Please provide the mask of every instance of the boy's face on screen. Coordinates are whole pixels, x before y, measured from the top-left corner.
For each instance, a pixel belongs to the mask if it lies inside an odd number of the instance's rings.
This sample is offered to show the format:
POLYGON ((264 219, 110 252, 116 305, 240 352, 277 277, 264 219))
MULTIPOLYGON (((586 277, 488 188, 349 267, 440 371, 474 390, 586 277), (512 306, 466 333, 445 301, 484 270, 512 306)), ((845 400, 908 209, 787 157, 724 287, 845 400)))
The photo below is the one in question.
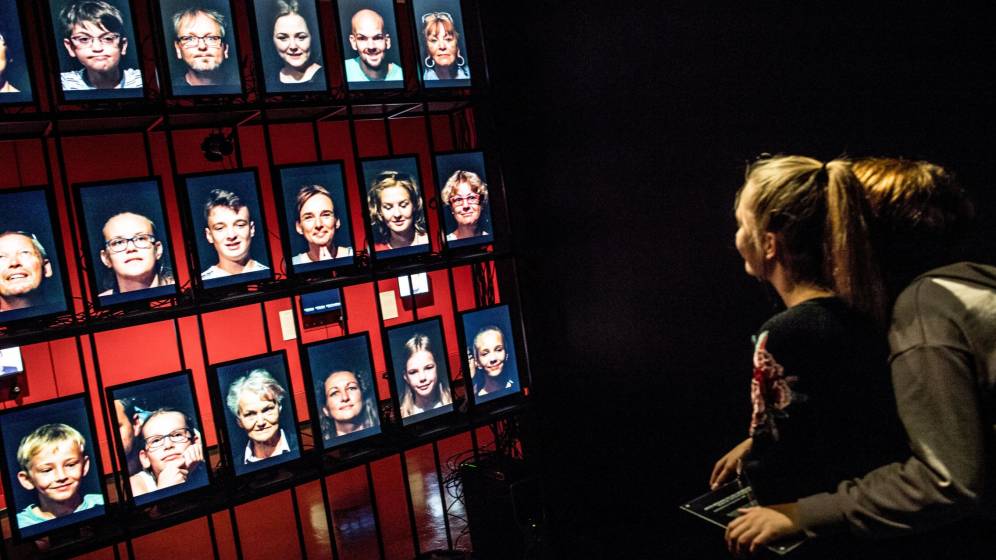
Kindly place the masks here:
POLYGON ((475 355, 478 366, 484 370, 489 377, 497 377, 502 373, 507 357, 503 336, 499 331, 489 330, 482 333, 475 338, 475 355))
POLYGON ((78 495, 80 483, 89 471, 89 460, 75 441, 65 440, 52 444, 46 445, 32 458, 29 469, 18 473, 19 483, 27 490, 37 490, 40 499, 52 502, 63 502, 73 499, 78 495))
POLYGON ((436 362, 432 353, 424 350, 413 353, 406 363, 406 371, 405 378, 407 383, 416 395, 423 398, 428 397, 433 394, 437 381, 437 367, 436 362))
POLYGON ((147 443, 146 448, 142 452, 143 463, 147 463, 156 478, 169 464, 185 463, 183 454, 190 446, 196 443, 183 414, 179 412, 164 412, 149 418, 142 429, 142 435, 147 443), (173 439, 183 439, 186 436, 186 441, 178 442, 173 439))
POLYGON ((208 242, 212 244, 216 250, 220 259, 242 264, 248 261, 249 257, 251 239, 254 234, 254 225, 250 218, 249 208, 243 206, 236 211, 226 206, 214 206, 208 216, 206 234, 208 242))
POLYGON ((64 40, 64 45, 69 55, 78 60, 83 67, 92 72, 107 72, 116 70, 119 66, 121 57, 126 53, 127 45, 127 39, 92 22, 75 23, 70 37, 64 40))

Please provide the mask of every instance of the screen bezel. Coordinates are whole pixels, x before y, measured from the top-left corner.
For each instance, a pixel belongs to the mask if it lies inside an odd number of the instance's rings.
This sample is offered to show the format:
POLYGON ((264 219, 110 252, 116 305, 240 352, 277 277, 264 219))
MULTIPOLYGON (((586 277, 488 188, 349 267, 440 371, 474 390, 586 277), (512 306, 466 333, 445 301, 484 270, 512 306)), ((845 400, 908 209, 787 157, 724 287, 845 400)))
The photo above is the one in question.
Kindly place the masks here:
MULTIPOLYGON (((386 340, 387 356, 387 364, 391 373, 390 382, 392 401, 397 418, 402 427, 407 428, 418 425, 434 424, 441 418, 451 416, 456 410, 456 399, 452 374, 448 360, 449 356, 441 317, 433 317, 385 328, 382 340, 386 340), (426 325, 434 322, 440 346, 436 351, 436 358, 445 364, 448 385, 447 389, 450 393, 451 403, 437 408, 412 415, 403 418, 400 408, 401 400, 401 392, 405 383, 403 377, 404 371, 399 372, 395 364, 396 350, 391 333, 412 329, 420 325, 426 325)), ((432 337, 429 341, 436 342, 432 337)), ((437 383, 439 377, 437 373, 437 383)))
MULTIPOLYGON (((371 157, 359 159, 357 171, 359 179, 359 187, 362 198, 361 205, 364 209, 368 208, 369 179, 367 175, 366 165, 375 162, 387 162, 399 160, 412 160, 415 178, 419 186, 422 200, 422 210, 428 242, 424 244, 390 249, 379 251, 375 250, 376 242, 373 226, 368 211, 364 213, 364 225, 368 243, 370 257, 373 262, 396 261, 404 258, 431 254, 433 250, 432 235, 429 220, 428 209, 429 203, 426 196, 426 191, 417 154, 401 154, 389 157, 371 157)), ((374 177, 382 171, 374 173, 374 177)))
POLYGON ((271 89, 267 83, 265 62, 270 58, 263 54, 263 50, 266 45, 260 27, 260 0, 250 0, 248 8, 251 32, 254 39, 252 43, 254 57, 257 62, 254 69, 257 83, 261 94, 268 97, 278 97, 297 94, 319 94, 328 92, 330 83, 329 68, 325 37, 330 36, 325 33, 325 25, 322 20, 317 0, 298 0, 299 3, 305 2, 311 5, 314 14, 317 31, 312 33, 312 41, 318 36, 320 44, 318 50, 324 62, 317 72, 324 77, 324 84, 319 86, 305 87, 311 85, 306 82, 298 84, 284 84, 278 81, 284 87, 280 89, 271 89))
POLYGON ((416 43, 418 78, 422 89, 430 90, 465 89, 471 87, 473 78, 476 73, 470 70, 470 59, 467 36, 465 32, 466 28, 463 19, 463 11, 459 0, 411 0, 409 9, 413 26, 413 36, 416 43), (417 9, 415 5, 427 2, 442 4, 450 4, 456 8, 447 8, 447 12, 457 20, 453 22, 455 26, 459 22, 457 31, 461 33, 457 43, 458 49, 465 61, 470 77, 466 78, 427 80, 423 78, 426 70, 424 63, 427 54, 424 50, 423 31, 421 27, 421 17, 418 12, 424 13, 443 10, 417 9), (457 12, 459 16, 455 16, 452 12, 457 12))
POLYGON ((363 92, 384 92, 404 90, 408 70, 405 69, 405 54, 401 46, 398 31, 398 10, 394 2, 390 0, 363 0, 367 3, 357 7, 348 14, 343 13, 346 4, 362 4, 359 0, 354 1, 350 0, 343 1, 336 1, 336 8, 335 12, 339 36, 339 65, 343 79, 343 85, 350 94, 355 94, 363 92), (391 36, 392 42, 392 50, 397 48, 397 65, 402 69, 402 80, 371 82, 350 82, 347 78, 345 63, 347 59, 345 54, 354 54, 348 58, 357 56, 349 44, 348 37, 350 35, 352 15, 360 9, 367 8, 370 2, 386 4, 390 3, 393 20, 394 32, 391 36), (391 84, 385 86, 379 84, 391 84))
POLYGON ((238 39, 239 31, 235 24, 235 16, 231 0, 212 0, 227 4, 227 14, 232 39, 229 47, 235 51, 228 58, 237 68, 231 72, 238 80, 238 91, 217 91, 223 87, 227 88, 231 86, 190 86, 194 91, 187 93, 177 93, 173 72, 174 64, 170 49, 173 45, 167 38, 172 32, 166 24, 169 19, 164 16, 163 9, 163 3, 173 0, 155 0, 154 28, 159 31, 158 44, 161 54, 157 62, 165 62, 166 66, 164 74, 168 81, 166 86, 160 83, 160 91, 166 97, 173 99, 186 99, 207 97, 218 98, 225 98, 242 97, 246 95, 246 86, 240 66, 238 39))
POLYGON ((483 150, 468 150, 466 151, 451 151, 434 153, 432 160, 434 177, 436 178, 437 206, 438 220, 442 230, 440 236, 447 252, 454 253, 479 252, 480 249, 495 243, 495 222, 492 207, 493 198, 491 184, 488 178, 488 164, 487 156, 483 150), (444 177, 440 170, 439 158, 443 157, 479 155, 482 174, 482 179, 488 186, 488 193, 487 214, 490 231, 487 235, 482 235, 466 239, 450 241, 446 239, 447 229, 453 219, 449 207, 442 199, 442 193, 448 176, 444 177))

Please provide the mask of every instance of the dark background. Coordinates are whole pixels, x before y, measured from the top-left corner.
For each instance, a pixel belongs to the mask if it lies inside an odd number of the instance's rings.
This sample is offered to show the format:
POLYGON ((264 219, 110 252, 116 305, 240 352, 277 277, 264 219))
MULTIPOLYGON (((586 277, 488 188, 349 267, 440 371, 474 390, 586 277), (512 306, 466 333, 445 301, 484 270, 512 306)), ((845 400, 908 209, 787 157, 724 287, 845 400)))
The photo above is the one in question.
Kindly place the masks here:
POLYGON ((992 264, 996 237, 991 175, 994 37, 990 21, 967 7, 931 2, 867 4, 760 2, 736 4, 633 2, 582 7, 578 3, 541 2, 481 3, 491 76, 494 115, 514 227, 537 410, 527 429, 527 447, 542 469, 549 512, 544 524, 565 557, 722 557, 721 531, 678 511, 679 504, 706 491, 711 464, 747 434, 750 335, 776 308, 774 299, 745 273, 734 247, 733 196, 743 179, 744 163, 762 152, 807 154, 824 160, 841 155, 895 155, 932 160, 954 169, 978 201, 980 230, 971 246, 977 258, 992 264))

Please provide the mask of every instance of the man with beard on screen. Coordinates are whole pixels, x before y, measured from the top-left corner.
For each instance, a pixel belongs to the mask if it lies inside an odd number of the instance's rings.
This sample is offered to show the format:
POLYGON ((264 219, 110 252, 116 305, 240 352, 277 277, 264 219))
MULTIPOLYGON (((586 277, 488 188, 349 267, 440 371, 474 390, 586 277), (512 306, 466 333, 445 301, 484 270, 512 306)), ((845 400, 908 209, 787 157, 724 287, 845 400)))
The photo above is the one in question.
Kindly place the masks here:
POLYGON ((229 56, 229 47, 225 34, 225 16, 218 11, 197 7, 192 7, 180 11, 173 15, 172 20, 175 33, 174 46, 177 58, 185 63, 186 71, 180 83, 175 83, 174 87, 178 92, 197 87, 231 85, 234 80, 226 63, 229 56))
POLYGON ((350 82, 389 81, 403 81, 403 73, 401 67, 393 63, 385 61, 385 54, 391 47, 391 36, 384 32, 384 18, 374 10, 364 8, 356 12, 351 19, 351 30, 348 38, 351 48, 358 53, 357 57, 345 60, 346 78, 350 82))

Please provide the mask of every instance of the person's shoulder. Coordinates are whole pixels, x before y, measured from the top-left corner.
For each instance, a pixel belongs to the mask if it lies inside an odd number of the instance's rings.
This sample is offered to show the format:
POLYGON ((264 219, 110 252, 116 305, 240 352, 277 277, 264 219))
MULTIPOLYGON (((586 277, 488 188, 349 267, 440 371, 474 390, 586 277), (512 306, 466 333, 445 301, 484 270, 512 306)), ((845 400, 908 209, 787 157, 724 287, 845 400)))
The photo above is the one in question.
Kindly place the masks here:
POLYGON ((215 265, 213 265, 201 273, 201 279, 206 280, 228 275, 215 265))
POLYGON ((759 332, 767 332, 769 339, 777 344, 782 342, 813 341, 826 337, 828 333, 844 329, 856 319, 843 301, 834 297, 812 299, 793 306, 782 311, 767 320, 762 326, 759 332))
POLYGON ((73 71, 63 72, 60 74, 62 88, 64 91, 87 90, 92 89, 85 81, 82 76, 83 69, 73 71))
POLYGON ((80 511, 92 508, 98 506, 104 506, 104 499, 102 494, 96 493, 91 494, 84 494, 83 501, 76 511, 80 511))
POLYGON ((306 264, 311 262, 307 252, 303 252, 292 257, 292 264, 297 265, 302 264, 306 264))
POLYGON ((335 258, 339 258, 353 256, 354 254, 353 247, 339 247, 336 253, 335 258))
POLYGON ((32 503, 27 506, 16 515, 18 527, 22 528, 36 524, 46 520, 34 513, 36 505, 32 503))
POLYGON ((389 63, 388 70, 385 80, 390 81, 403 80, 403 72, 402 68, 398 65, 394 63, 389 63))
POLYGON ((122 88, 129 89, 141 88, 143 85, 143 79, 141 70, 134 68, 126 68, 123 72, 122 88))

